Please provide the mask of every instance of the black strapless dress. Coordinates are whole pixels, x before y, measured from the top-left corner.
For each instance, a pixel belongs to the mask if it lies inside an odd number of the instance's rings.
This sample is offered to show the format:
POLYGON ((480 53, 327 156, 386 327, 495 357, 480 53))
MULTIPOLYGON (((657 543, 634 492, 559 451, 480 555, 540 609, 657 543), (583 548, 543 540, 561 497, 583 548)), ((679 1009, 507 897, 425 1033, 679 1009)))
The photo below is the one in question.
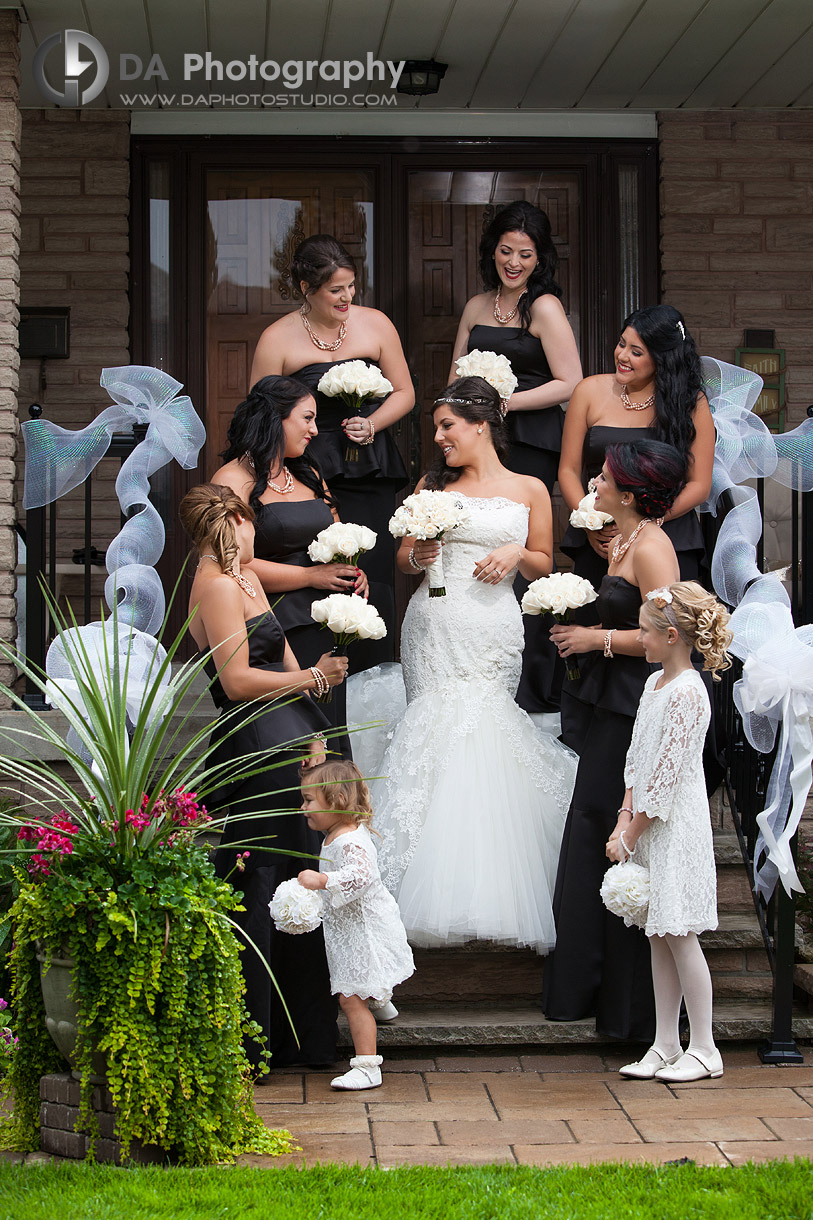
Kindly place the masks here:
MULTIPOLYGON (((346 361, 313 362, 290 375, 311 389, 317 404, 317 424, 319 435, 311 441, 309 451, 315 458, 336 502, 341 520, 367 526, 376 531, 378 538, 374 550, 363 556, 361 562, 370 583, 370 600, 387 624, 387 636, 381 641, 357 642, 348 652, 351 672, 358 672, 393 658, 395 634, 394 580, 395 576, 395 544, 387 526, 395 508, 396 494, 409 480, 391 428, 377 432, 371 445, 355 446, 350 443, 341 428, 341 422, 350 412, 343 400, 322 395, 316 388, 321 377, 335 365, 346 361)), ((373 414, 382 400, 369 400, 360 411, 365 416, 373 414)), ((377 363, 371 358, 364 358, 369 363, 377 363)))
MULTIPOLYGON (((319 498, 305 501, 277 500, 261 505, 255 521, 255 554, 258 559, 304 567, 315 567, 307 552, 307 548, 320 531, 333 523, 333 515, 325 501, 319 498)), ((327 591, 309 586, 278 595, 269 594, 275 614, 300 665, 305 668, 315 665, 323 654, 330 651, 333 645, 333 634, 312 620, 311 603, 328 595, 327 591)), ((319 705, 332 726, 346 725, 346 684, 333 688, 331 702, 319 705)), ((329 740, 329 748, 352 758, 348 736, 344 734, 329 740)))
MULTIPOLYGON (((261 717, 247 721, 254 709, 229 700, 216 679, 211 692, 220 712, 245 707, 246 723, 214 750, 213 763, 253 752, 267 761, 273 752, 275 769, 235 785, 227 784, 206 803, 213 814, 228 805, 230 812, 215 859, 216 872, 243 893, 244 912, 235 912, 234 919, 265 956, 285 999, 301 1045, 297 1046, 287 1017, 271 980, 249 944, 241 954, 248 1011, 263 1031, 272 1054, 272 1068, 295 1063, 324 1064, 336 1061, 337 1009, 331 991, 322 930, 295 936, 276 932, 267 906, 277 886, 307 867, 317 867, 322 837, 310 829, 300 811, 299 751, 286 744, 328 727, 319 707, 309 696, 288 697, 268 704, 261 717), (237 854, 249 850, 244 872, 234 871, 237 854), (313 856, 312 861, 289 853, 295 852, 313 856), (248 813, 246 820, 233 820, 248 813)), ((248 621, 250 666, 282 672, 285 636, 273 613, 266 612, 248 621)), ((245 1047, 252 1062, 257 1063, 257 1045, 250 1040, 245 1047)), ((212 740, 219 741, 220 731, 216 724, 212 740)))
MULTIPOLYGON (((505 464, 514 471, 541 479, 551 494, 557 477, 564 415, 560 405, 533 411, 510 412, 506 418, 511 446, 505 464)), ((565 669, 549 636, 550 619, 546 616, 524 617, 524 642, 522 672, 516 698, 518 705, 531 714, 558 712, 565 669)), ((552 380, 552 374, 540 340, 523 328, 477 325, 471 328, 467 350, 483 350, 505 355, 510 362, 520 391, 536 388, 552 380)), ((514 582, 514 591, 520 602, 530 583, 518 574, 514 582)))
MULTIPOLYGON (((649 947, 642 929, 625 927, 622 920, 606 911, 598 892, 608 864, 604 845, 615 826, 624 793, 624 767, 640 696, 651 669, 643 658, 618 655, 609 660, 597 651, 581 656, 582 688, 587 697, 584 732, 576 782, 563 836, 553 906, 557 935, 556 949, 544 962, 543 1007, 548 1019, 575 1020, 595 1015, 597 1031, 604 1036, 649 1042, 654 1036, 655 1020, 649 947)), ((601 623, 610 628, 637 629, 641 601, 639 589, 622 578, 606 575, 601 584, 597 605, 601 623)))

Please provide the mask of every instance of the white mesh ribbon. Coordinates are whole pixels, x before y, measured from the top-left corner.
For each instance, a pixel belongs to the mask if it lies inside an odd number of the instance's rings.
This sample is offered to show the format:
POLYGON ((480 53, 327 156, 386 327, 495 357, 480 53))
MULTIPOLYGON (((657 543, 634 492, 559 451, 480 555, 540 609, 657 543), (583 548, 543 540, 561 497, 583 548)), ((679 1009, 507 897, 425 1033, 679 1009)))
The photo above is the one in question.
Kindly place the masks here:
POLYGON ((768 900, 779 878, 788 893, 801 888, 791 857, 790 842, 797 828, 811 783, 813 691, 813 627, 794 628, 789 599, 776 574, 760 572, 755 551, 763 528, 755 487, 741 485, 746 480, 766 476, 802 492, 813 489, 813 421, 807 420, 793 431, 775 437, 752 411, 762 385, 761 379, 745 370, 707 357, 702 360, 705 383, 717 433, 712 490, 701 510, 716 513, 719 497, 727 491, 733 503, 721 526, 712 561, 712 581, 719 598, 735 608, 730 624, 734 639, 730 650, 745 663, 741 680, 735 684, 734 695, 749 742, 762 753, 772 750, 779 728, 779 743, 764 809, 757 819, 760 829, 754 854, 755 889, 768 900))
POLYGON ((26 453, 24 505, 26 509, 47 504, 84 482, 108 449, 114 433, 137 424, 147 424, 146 437, 125 460, 115 484, 123 514, 141 504, 141 510, 130 517, 107 551, 106 564, 110 576, 105 585, 106 604, 112 609, 117 600, 120 619, 149 634, 158 630, 164 617, 165 603, 163 589, 154 567, 163 550, 165 534, 161 518, 149 501, 149 477, 174 458, 185 469, 194 468, 206 432, 188 396, 176 397, 183 385, 162 371, 144 365, 104 369, 100 381, 117 404, 106 409, 86 428, 72 432, 40 418, 23 424, 26 453))

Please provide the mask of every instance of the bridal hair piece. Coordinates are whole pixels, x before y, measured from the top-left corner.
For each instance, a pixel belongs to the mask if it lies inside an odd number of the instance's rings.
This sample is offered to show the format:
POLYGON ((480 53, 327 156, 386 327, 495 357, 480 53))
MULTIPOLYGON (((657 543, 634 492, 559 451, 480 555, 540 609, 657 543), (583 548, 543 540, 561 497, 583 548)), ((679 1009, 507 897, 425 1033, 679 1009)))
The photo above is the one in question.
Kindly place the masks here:
POLYGON ((681 320, 677 320, 676 325, 677 329, 679 330, 681 335, 681 339, 685 341, 686 334, 684 326, 681 320))
POLYGON ((727 650, 733 638, 728 626, 729 614, 723 605, 696 581, 678 582, 670 587, 651 590, 647 595, 644 604, 648 618, 656 630, 665 631, 670 627, 675 629, 684 643, 696 649, 702 656, 704 670, 711 671, 713 680, 720 681, 718 671, 730 668, 731 660, 727 650))

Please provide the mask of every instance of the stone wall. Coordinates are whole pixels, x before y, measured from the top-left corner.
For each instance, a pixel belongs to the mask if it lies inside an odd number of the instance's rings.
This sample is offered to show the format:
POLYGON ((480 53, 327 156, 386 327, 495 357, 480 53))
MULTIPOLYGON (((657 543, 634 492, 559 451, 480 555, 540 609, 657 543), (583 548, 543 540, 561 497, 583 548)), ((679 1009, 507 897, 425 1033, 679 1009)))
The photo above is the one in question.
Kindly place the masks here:
POLYGON ((747 327, 775 329, 777 345, 786 349, 788 422, 798 424, 813 396, 813 112, 803 111, 677 111, 660 113, 662 299, 681 309, 702 353, 731 361, 747 327))
MULTIPOLYGON (((41 403, 45 417, 71 430, 87 425, 111 400, 98 384, 102 367, 129 364, 129 113, 121 111, 54 109, 22 112, 22 306, 70 306, 70 357, 65 360, 23 360, 20 371, 20 420, 26 420, 31 402, 41 403)), ((93 544, 102 551, 119 527, 118 507, 112 485, 119 463, 105 458, 93 478, 93 544)), ((84 503, 81 487, 59 502, 59 558, 70 560, 72 548, 83 546, 84 503)), ((81 588, 80 568, 65 592, 72 594, 81 588)), ((21 495, 22 445, 18 452, 18 502, 21 495)))
MULTIPOLYGON (((16 561, 14 497, 14 457, 16 449, 18 368, 17 334, 19 294, 20 188, 20 115, 18 107, 19 74, 18 18, 16 12, 2 11, 0 15, 0 639, 11 642, 15 637, 15 585, 13 573, 16 561)), ((13 676, 13 667, 0 663, 0 680, 9 683, 13 676)))

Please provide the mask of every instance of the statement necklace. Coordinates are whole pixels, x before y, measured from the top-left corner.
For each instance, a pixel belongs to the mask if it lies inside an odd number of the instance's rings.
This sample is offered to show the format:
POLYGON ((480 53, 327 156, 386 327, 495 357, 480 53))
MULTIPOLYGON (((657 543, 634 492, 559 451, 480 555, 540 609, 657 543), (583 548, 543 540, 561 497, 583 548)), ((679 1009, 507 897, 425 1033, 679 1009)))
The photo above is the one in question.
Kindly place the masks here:
POLYGON ((643 518, 635 528, 626 542, 622 542, 620 536, 615 542, 612 553, 611 562, 618 563, 630 548, 645 525, 651 523, 658 526, 662 525, 663 518, 643 518))
MULTIPOLYGON (((256 590, 252 584, 241 574, 230 570, 225 573, 235 580, 242 590, 251 598, 255 598, 257 594, 256 590)), ((200 560, 209 559, 219 564, 218 558, 212 554, 200 555, 200 560)))
POLYGON ((289 494, 293 490, 295 485, 293 477, 289 468, 284 463, 282 469, 284 472, 284 485, 281 487, 277 486, 270 478, 267 481, 266 486, 274 491, 278 494, 283 495, 289 494))
POLYGON ((339 349, 343 342, 346 335, 347 326, 344 321, 341 322, 337 339, 331 342, 323 340, 314 333, 306 315, 303 305, 299 312, 306 330, 313 344, 322 351, 333 352, 339 349))
POLYGON ((523 289, 518 298, 513 309, 504 316, 500 311, 501 284, 496 293, 494 304, 493 314, 498 323, 502 325, 506 325, 516 316, 520 301, 527 290, 523 289))
POLYGON ((637 411, 642 411, 650 408, 655 404, 656 394, 654 393, 640 403, 633 403, 629 397, 626 386, 623 386, 621 392, 622 405, 628 410, 637 411))

